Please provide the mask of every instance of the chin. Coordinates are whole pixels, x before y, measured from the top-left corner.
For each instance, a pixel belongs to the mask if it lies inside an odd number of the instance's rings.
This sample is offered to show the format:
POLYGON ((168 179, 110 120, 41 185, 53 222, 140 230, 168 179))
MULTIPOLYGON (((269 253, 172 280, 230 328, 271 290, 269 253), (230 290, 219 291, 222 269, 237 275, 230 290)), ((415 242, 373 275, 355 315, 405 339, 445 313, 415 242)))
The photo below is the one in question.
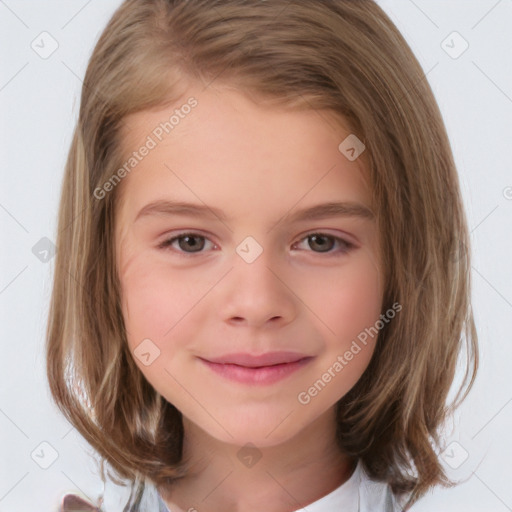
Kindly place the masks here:
POLYGON ((292 439, 297 432, 291 432, 288 430, 275 434, 269 435, 270 429, 259 429, 249 425, 247 428, 242 428, 238 427, 236 431, 232 430, 230 432, 233 436, 229 436, 225 431, 219 432, 210 432, 211 435, 220 441, 227 444, 243 447, 249 444, 259 448, 268 448, 280 445, 292 439))
POLYGON ((249 443, 260 448, 276 446, 284 443, 292 439, 315 418, 298 418, 297 410, 281 407, 278 412, 270 412, 254 411, 250 413, 246 410, 233 414, 229 419, 218 416, 216 418, 221 425, 215 422, 208 422, 208 424, 198 424, 201 428, 211 436, 221 442, 237 446, 244 446, 249 443))

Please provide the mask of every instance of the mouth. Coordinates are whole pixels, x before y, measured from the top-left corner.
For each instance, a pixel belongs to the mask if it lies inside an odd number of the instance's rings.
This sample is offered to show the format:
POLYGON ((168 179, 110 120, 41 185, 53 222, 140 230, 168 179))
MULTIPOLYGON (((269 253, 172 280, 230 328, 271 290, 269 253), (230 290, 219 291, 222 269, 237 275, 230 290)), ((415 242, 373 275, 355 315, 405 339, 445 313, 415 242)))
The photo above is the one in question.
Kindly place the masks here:
POLYGON ((260 355, 254 355, 242 353, 233 354, 207 359, 199 357, 203 364, 219 375, 230 380, 246 384, 257 384, 261 385, 274 383, 289 376, 309 363, 315 357, 292 352, 273 352, 260 355))

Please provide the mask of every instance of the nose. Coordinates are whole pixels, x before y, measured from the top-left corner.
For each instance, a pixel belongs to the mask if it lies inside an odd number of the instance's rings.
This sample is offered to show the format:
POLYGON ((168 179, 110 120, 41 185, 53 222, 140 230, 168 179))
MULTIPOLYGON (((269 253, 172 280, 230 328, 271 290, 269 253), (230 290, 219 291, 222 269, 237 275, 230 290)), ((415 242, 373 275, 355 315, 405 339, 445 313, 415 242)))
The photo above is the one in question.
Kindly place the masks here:
POLYGON ((234 268, 230 271, 221 287, 221 296, 219 300, 222 305, 220 309, 224 321, 236 325, 244 325, 255 328, 260 328, 266 325, 284 325, 292 321, 296 314, 297 297, 292 290, 293 286, 290 282, 290 272, 285 272, 283 264, 278 265, 270 256, 270 251, 264 251, 255 260, 249 263, 237 255, 234 259, 234 268))

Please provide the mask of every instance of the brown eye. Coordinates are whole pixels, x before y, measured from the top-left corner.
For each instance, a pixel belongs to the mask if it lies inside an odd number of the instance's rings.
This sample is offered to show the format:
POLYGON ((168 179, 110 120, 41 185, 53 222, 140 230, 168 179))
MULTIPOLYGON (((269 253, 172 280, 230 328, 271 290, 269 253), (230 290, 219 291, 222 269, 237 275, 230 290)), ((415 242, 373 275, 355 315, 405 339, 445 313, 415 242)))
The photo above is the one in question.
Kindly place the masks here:
POLYGON ((186 252, 191 248, 191 252, 197 252, 201 251, 205 244, 204 241, 204 237, 199 236, 195 235, 186 235, 184 236, 177 237, 179 247, 186 252))
POLYGON ((163 249, 171 247, 175 249, 176 251, 188 254, 190 254, 202 252, 205 246, 205 241, 207 240, 204 236, 194 233, 183 233, 179 235, 166 240, 159 245, 159 248, 163 249), (177 241, 177 245, 175 244, 177 241))
MULTIPOLYGON (((330 255, 342 255, 349 252, 349 250, 355 247, 354 244, 335 236, 323 233, 311 233, 302 239, 299 244, 307 240, 308 252, 330 255)), ((192 232, 185 232, 163 241, 157 248, 164 250, 172 250, 185 256, 204 253, 207 242, 212 243, 205 236, 192 232)))
POLYGON ((314 234, 307 237, 310 241, 309 246, 313 249, 317 248, 320 250, 317 252, 327 252, 332 249, 335 244, 334 237, 318 234, 314 234))
POLYGON ((307 246, 311 250, 307 250, 307 252, 312 252, 320 254, 324 253, 330 256, 343 255, 349 252, 355 245, 345 240, 335 236, 323 233, 310 233, 299 242, 299 244, 307 240, 307 246), (337 245, 339 249, 335 249, 337 245))

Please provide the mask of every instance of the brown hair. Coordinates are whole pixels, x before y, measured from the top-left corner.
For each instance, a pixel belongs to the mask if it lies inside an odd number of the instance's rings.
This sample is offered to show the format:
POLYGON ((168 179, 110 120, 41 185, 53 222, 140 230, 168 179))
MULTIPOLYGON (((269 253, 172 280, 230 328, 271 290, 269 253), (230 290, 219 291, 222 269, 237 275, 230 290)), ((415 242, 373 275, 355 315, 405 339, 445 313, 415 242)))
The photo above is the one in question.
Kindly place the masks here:
POLYGON ((286 0, 127 0, 117 9, 97 43, 85 74, 78 121, 66 166, 59 212, 56 265, 47 334, 47 372, 52 395, 67 418, 122 478, 164 485, 187 473, 181 457, 183 430, 181 413, 157 393, 145 379, 129 353, 120 305, 119 284, 115 263, 114 226, 118 189, 97 200, 94 191, 108 180, 123 162, 121 129, 126 115, 170 103, 183 93, 187 79, 208 84, 217 79, 284 107, 326 109, 345 121, 365 145, 385 269, 383 312, 398 301, 403 311, 380 332, 373 358, 357 384, 338 403, 338 442, 344 452, 359 457, 371 478, 389 483, 397 495, 411 491, 412 504, 433 485, 452 485, 438 460, 439 429, 449 413, 462 402, 472 387, 478 366, 477 339, 470 301, 469 238, 456 169, 440 111, 419 63, 395 25, 373 0, 303 0, 297 3, 286 0), (464 379, 452 404, 446 404, 459 356, 466 347, 464 379))

